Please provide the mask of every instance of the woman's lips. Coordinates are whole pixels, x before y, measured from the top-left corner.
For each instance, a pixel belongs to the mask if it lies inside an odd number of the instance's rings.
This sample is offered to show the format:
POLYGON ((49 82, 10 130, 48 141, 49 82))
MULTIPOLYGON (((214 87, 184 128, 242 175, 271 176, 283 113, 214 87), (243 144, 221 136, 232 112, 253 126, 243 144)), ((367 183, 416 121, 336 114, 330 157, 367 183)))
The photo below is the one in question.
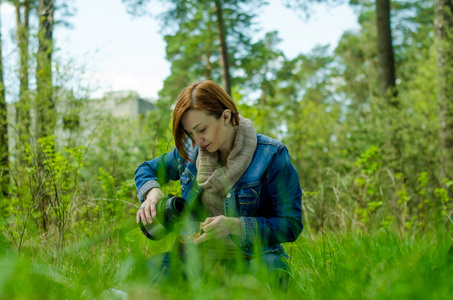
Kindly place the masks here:
POLYGON ((209 147, 211 143, 209 144, 208 144, 202 147, 207 148, 209 147))

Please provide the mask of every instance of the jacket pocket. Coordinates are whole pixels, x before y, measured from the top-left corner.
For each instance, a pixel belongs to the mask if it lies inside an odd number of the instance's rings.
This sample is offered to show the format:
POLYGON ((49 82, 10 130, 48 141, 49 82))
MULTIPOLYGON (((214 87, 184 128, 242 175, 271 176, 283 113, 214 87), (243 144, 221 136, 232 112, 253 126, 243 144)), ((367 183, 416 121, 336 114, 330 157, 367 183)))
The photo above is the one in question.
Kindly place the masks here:
POLYGON ((259 207, 261 188, 262 185, 260 181, 252 183, 237 188, 238 201, 242 215, 246 216, 250 216, 259 207))

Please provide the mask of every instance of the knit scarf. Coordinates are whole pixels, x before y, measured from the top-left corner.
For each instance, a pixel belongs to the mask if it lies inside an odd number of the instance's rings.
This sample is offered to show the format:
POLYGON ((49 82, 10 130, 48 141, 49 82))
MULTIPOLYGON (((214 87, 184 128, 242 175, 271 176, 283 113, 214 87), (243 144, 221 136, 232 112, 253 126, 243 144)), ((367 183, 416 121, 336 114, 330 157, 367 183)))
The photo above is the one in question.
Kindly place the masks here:
POLYGON ((219 162, 219 157, 218 152, 211 153, 205 149, 199 146, 199 152, 196 163, 197 171, 197 182, 204 190, 201 196, 201 201, 207 212, 209 217, 225 214, 224 207, 224 200, 226 195, 243 175, 250 165, 257 145, 257 137, 253 124, 249 119, 239 116, 240 120, 232 150, 228 156, 224 167, 219 162))

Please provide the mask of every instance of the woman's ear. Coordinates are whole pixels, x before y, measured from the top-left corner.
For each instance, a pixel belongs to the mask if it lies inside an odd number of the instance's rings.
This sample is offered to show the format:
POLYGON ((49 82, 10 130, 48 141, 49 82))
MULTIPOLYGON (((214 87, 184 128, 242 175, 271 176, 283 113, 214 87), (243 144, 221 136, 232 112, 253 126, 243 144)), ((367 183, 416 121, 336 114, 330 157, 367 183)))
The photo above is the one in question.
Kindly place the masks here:
POLYGON ((230 123, 232 114, 230 109, 225 109, 222 114, 222 117, 225 125, 228 125, 230 123))

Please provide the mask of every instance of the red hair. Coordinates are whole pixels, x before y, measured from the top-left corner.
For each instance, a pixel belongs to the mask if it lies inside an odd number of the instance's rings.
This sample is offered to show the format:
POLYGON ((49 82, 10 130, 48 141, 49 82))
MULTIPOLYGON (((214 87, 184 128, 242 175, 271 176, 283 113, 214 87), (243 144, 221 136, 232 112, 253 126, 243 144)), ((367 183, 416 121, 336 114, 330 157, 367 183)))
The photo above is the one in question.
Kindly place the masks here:
POLYGON ((188 160, 187 150, 188 150, 186 143, 184 142, 188 136, 181 123, 182 117, 187 110, 202 110, 218 119, 220 118, 224 110, 228 109, 231 110, 232 115, 231 122, 237 126, 239 123, 239 114, 236 106, 231 97, 216 83, 210 80, 206 80, 200 82, 194 83, 183 89, 178 98, 173 113, 173 134, 177 150, 183 159, 188 160))

